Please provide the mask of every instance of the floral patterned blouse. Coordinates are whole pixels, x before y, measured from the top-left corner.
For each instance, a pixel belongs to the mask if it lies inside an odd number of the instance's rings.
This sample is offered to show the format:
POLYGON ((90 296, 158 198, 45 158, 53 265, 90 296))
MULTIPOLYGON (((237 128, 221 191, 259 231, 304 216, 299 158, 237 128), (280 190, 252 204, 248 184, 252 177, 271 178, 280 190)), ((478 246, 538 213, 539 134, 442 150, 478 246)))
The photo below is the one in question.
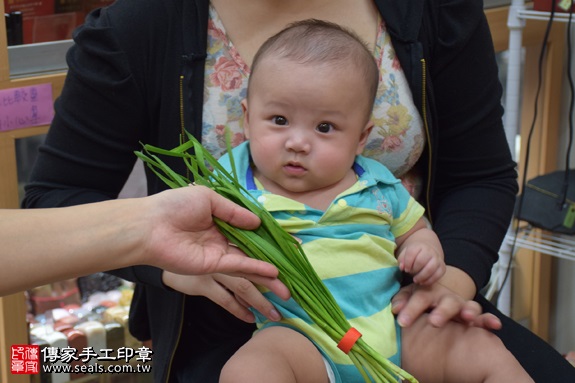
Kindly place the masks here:
MULTIPOLYGON (((379 24, 374 52, 380 71, 380 81, 377 93, 372 117, 375 125, 369 137, 363 155, 377 160, 386 165, 395 176, 400 178, 413 196, 419 195, 419 177, 415 177, 411 171, 422 153, 425 143, 425 135, 421 118, 413 102, 409 86, 397 59, 382 19, 379 24)), ((236 146, 245 140, 241 124, 243 119, 241 101, 245 98, 250 70, 228 37, 221 21, 214 7, 210 5, 210 15, 208 25, 208 46, 205 70, 202 143, 217 159, 227 150, 224 135, 226 127, 232 134, 232 146, 236 146)))

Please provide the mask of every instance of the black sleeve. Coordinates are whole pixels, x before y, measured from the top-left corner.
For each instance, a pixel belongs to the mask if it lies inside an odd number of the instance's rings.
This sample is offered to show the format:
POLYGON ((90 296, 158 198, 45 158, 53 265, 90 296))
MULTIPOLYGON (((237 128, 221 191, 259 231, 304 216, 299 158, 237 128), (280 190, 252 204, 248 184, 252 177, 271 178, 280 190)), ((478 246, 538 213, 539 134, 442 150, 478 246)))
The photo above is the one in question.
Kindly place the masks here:
POLYGON ((437 116, 434 126, 436 141, 436 167, 434 173, 435 180, 430 209, 434 227, 443 245, 447 264, 460 268, 470 275, 479 290, 489 281, 492 265, 498 260, 498 251, 511 220, 517 187, 515 163, 512 159, 502 123, 503 110, 501 105, 502 89, 498 76, 498 70, 490 32, 481 1, 466 0, 437 1, 437 38, 433 52, 433 60, 430 65, 437 116))

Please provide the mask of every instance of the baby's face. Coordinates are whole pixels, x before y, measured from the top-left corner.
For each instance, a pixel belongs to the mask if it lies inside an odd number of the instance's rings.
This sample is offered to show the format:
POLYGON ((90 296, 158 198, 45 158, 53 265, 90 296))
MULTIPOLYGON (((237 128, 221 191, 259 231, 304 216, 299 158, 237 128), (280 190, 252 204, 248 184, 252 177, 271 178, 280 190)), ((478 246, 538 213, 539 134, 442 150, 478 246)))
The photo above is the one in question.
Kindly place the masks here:
POLYGON ((244 129, 247 137, 250 141, 250 148, 255 167, 255 175, 268 190, 281 194, 282 190, 292 193, 298 193, 333 188, 345 189, 356 180, 351 168, 356 155, 362 152, 366 138, 372 125, 368 115, 370 110, 368 92, 361 76, 351 68, 317 64, 299 64, 285 59, 267 58, 260 62, 254 77, 250 82, 249 98, 243 104, 245 110, 244 129))

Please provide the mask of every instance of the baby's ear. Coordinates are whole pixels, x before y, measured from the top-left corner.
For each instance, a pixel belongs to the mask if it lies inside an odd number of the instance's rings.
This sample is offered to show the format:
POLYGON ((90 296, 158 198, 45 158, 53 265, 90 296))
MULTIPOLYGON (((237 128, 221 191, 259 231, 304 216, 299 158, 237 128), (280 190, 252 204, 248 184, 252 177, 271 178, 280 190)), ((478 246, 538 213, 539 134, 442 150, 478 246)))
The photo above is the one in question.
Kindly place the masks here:
POLYGON ((357 156, 358 155, 362 153, 367 143, 368 136, 369 136, 374 126, 374 122, 370 119, 367 123, 363 129, 361 133, 360 138, 356 152, 357 156))
POLYGON ((243 115, 243 131, 246 139, 249 139, 249 119, 248 104, 247 99, 243 99, 241 102, 242 109, 243 115))

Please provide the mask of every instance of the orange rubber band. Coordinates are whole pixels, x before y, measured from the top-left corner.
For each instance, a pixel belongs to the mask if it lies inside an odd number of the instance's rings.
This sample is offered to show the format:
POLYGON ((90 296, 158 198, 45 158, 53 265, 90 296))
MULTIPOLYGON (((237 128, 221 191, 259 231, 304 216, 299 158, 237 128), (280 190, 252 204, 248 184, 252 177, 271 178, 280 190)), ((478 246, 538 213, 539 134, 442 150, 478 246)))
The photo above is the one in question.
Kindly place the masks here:
POLYGON ((340 341, 337 346, 340 349, 347 355, 357 341, 362 335, 359 331, 352 327, 346 332, 346 333, 340 341))

